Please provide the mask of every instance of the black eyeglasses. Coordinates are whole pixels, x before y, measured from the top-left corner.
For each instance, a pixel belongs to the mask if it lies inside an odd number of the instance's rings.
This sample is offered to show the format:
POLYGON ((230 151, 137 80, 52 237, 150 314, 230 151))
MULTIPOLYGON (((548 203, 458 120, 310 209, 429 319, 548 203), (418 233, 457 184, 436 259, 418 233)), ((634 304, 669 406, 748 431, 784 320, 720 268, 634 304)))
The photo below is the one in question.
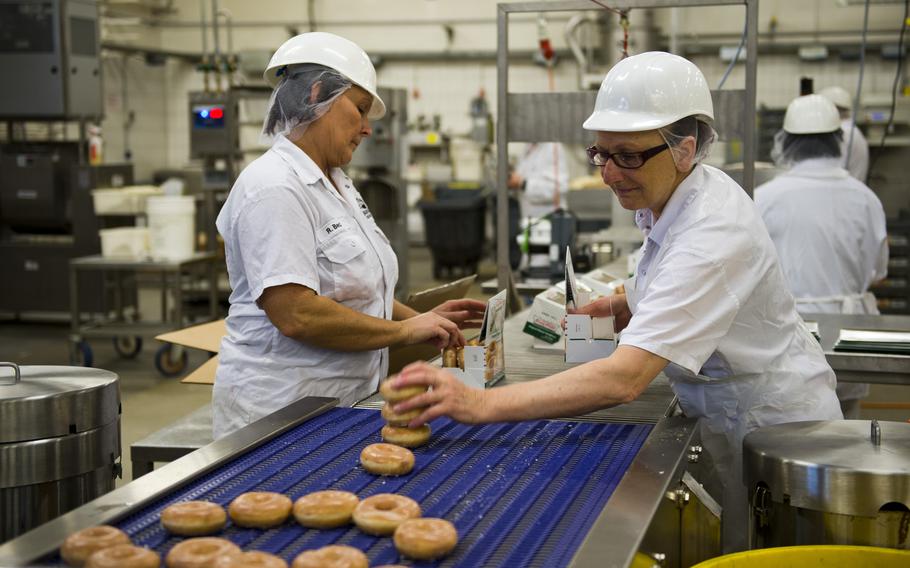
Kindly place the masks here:
POLYGON ((615 165, 624 169, 637 169, 641 167, 650 159, 669 147, 668 144, 665 143, 640 152, 624 152, 610 153, 600 150, 595 145, 586 149, 590 164, 595 166, 604 167, 611 158, 615 165))

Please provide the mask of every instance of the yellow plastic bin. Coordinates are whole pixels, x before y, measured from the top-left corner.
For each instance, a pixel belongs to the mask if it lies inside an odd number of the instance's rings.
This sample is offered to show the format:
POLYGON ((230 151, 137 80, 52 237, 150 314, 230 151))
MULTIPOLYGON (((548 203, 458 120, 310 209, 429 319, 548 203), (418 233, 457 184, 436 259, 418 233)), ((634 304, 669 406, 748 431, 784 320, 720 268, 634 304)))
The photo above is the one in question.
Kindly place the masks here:
POLYGON ((910 551, 876 547, 835 545, 808 545, 801 546, 770 548, 731 554, 711 559, 698 564, 693 568, 805 568, 810 567, 843 568, 871 567, 878 568, 907 568, 910 564, 910 551))

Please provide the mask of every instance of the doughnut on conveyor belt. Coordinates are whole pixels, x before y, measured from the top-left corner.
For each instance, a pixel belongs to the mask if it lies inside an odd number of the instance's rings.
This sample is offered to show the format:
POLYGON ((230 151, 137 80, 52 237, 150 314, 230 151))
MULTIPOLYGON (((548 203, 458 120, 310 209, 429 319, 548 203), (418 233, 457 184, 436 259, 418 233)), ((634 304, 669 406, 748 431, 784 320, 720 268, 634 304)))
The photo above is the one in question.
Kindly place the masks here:
MULTIPOLYGON (((469 426, 442 419, 433 422, 433 437, 428 445, 415 450, 416 466, 411 474, 396 478, 375 477, 359 467, 359 452, 366 444, 380 441, 378 431, 384 423, 376 410, 335 407, 288 430, 151 501, 129 510, 112 523, 127 532, 134 542, 164 554, 182 538, 169 536, 159 524, 160 510, 174 502, 201 498, 227 506, 238 494, 254 490, 277 491, 295 498, 313 491, 331 488, 353 491, 362 498, 382 491, 407 495, 420 503, 425 516, 443 517, 456 524, 461 543, 451 555, 438 563, 420 563, 416 566, 566 566, 652 429, 651 425, 548 421, 469 426)), ((292 521, 271 530, 243 529, 230 524, 221 534, 247 550, 267 550, 290 560, 301 551, 334 543, 352 545, 366 552, 372 566, 400 560, 391 538, 370 536, 352 526, 333 530, 307 530, 292 521)), ((53 555, 44 561, 54 566, 60 559, 53 555)))

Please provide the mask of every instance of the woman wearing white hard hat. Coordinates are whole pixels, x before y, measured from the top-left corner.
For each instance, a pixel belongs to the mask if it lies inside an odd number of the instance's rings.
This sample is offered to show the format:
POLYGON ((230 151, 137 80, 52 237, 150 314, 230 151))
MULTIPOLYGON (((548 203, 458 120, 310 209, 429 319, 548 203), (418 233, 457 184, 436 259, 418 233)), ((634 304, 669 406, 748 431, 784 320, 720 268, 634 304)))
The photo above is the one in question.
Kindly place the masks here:
POLYGON ((634 400, 661 371, 667 375, 686 415, 699 418, 702 441, 715 467, 704 468, 716 474, 706 482, 724 497, 725 549, 732 550, 745 546, 746 498, 740 475, 742 437, 760 426, 792 421, 841 418, 841 413, 834 392, 835 378, 818 344, 797 314, 767 233, 748 195, 722 171, 701 163, 714 140, 712 97, 703 75, 693 63, 669 53, 649 52, 623 59, 609 71, 600 88, 593 112, 583 127, 596 133, 596 143, 587 153, 625 209, 636 210, 636 221, 645 236, 644 252, 636 274, 625 285, 625 294, 599 300, 577 311, 597 316, 616 314, 619 327, 624 327, 614 354, 535 382, 482 391, 469 389, 443 371, 423 364, 410 365, 393 382, 393 386, 426 383, 434 389, 396 407, 397 411, 429 405, 413 425, 444 414, 469 423, 572 416, 634 400))
MULTIPOLYGON (((823 313, 878 314, 875 297, 867 290, 872 283, 886 277, 888 258, 885 214, 880 200, 869 188, 842 169, 840 156, 842 132, 839 114, 834 104, 820 94, 797 97, 787 108, 782 131, 776 137, 773 155, 778 165, 789 169, 773 180, 758 187, 755 192, 755 202, 775 245, 788 287, 795 297, 798 311, 803 314, 823 313)), ((868 394, 868 384, 842 383, 837 385, 837 394, 846 418, 859 418, 859 401, 868 394)))
POLYGON ((349 163, 358 144, 371 133, 370 119, 382 118, 386 109, 376 90, 376 72, 367 54, 353 42, 329 33, 313 32, 290 38, 273 56, 264 77, 274 88, 262 134, 274 142, 269 150, 240 173, 215 223, 225 242, 226 259, 232 290, 226 335, 222 344, 213 395, 213 431, 216 439, 307 395, 338 397, 347 406, 373 393, 388 370, 388 346, 429 342, 441 347, 465 343, 458 325, 471 325, 485 309, 483 303, 468 299, 444 304, 434 312, 419 314, 393 299, 398 273, 396 255, 351 181, 340 168, 349 163))
POLYGON ((840 116, 840 127, 844 133, 841 142, 841 165, 855 178, 865 183, 868 172, 869 162, 869 147, 866 139, 851 117, 852 107, 852 99, 850 95, 844 88, 837 86, 832 86, 823 89, 818 93, 832 102, 836 106, 840 116))

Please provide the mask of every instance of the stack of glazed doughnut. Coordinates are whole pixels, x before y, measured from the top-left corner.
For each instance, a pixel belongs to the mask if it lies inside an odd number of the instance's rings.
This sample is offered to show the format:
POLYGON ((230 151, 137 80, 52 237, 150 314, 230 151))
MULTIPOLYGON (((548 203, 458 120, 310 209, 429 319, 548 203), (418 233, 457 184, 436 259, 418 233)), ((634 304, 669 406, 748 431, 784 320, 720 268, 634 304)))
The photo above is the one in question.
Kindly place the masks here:
POLYGON ((386 403, 382 408, 381 414, 388 424, 382 428, 381 433, 383 441, 405 448, 414 448, 424 444, 429 440, 431 432, 429 424, 427 424, 414 428, 407 427, 410 421, 416 418, 422 413, 423 409, 419 408, 402 413, 395 413, 392 409, 395 405, 426 392, 429 387, 419 386, 414 386, 397 389, 392 388, 389 381, 384 381, 380 386, 379 391, 386 403))

